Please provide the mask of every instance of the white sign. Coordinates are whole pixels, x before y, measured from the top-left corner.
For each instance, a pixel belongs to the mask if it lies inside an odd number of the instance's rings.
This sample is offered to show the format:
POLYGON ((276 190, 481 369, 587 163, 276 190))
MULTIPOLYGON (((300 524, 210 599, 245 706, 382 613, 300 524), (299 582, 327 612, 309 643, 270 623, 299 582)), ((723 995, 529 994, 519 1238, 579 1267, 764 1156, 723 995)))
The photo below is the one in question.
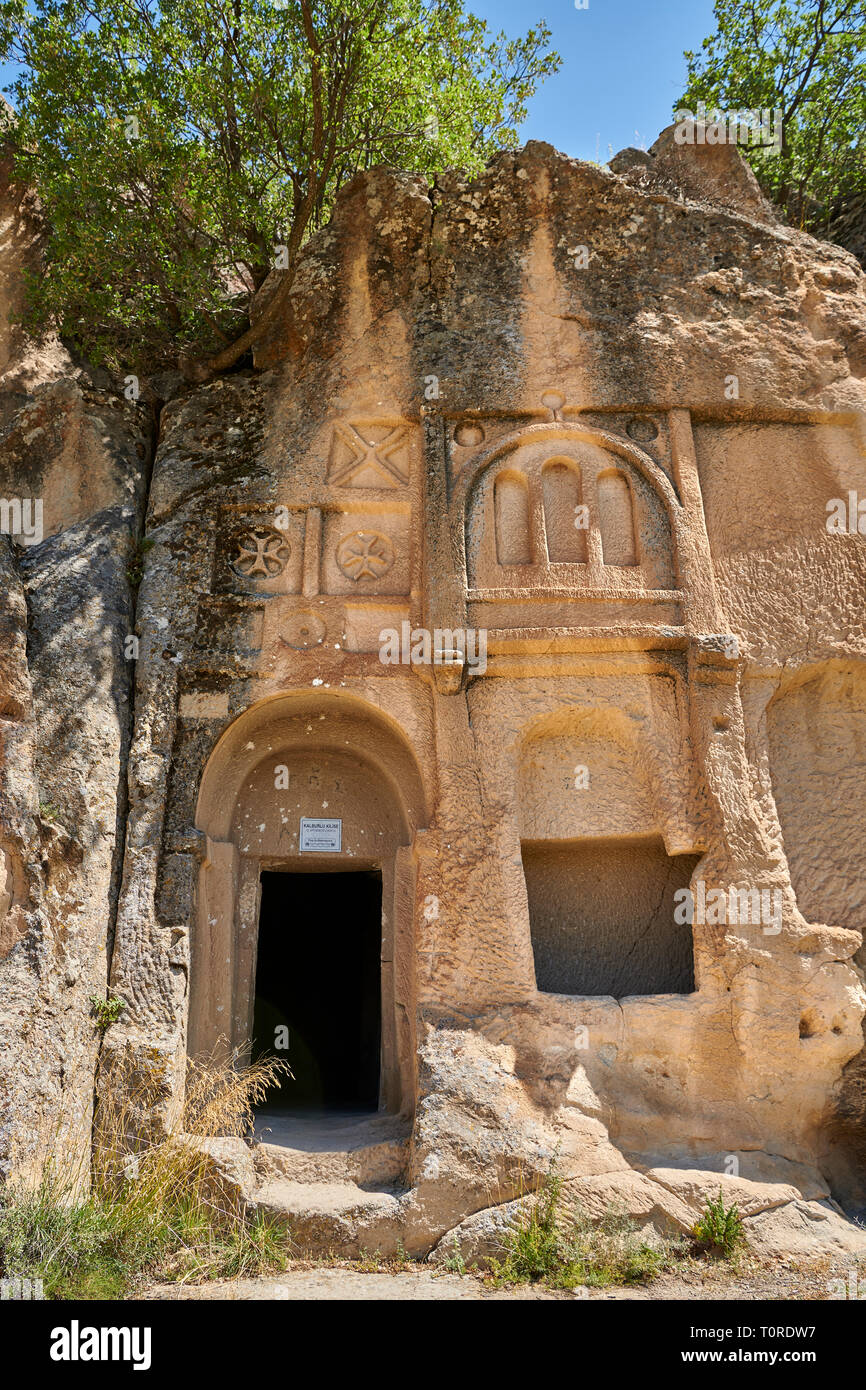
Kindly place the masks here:
POLYGON ((299 846, 300 852, 341 852, 342 823, 341 819, 318 819, 301 817, 300 822, 300 837, 299 846))

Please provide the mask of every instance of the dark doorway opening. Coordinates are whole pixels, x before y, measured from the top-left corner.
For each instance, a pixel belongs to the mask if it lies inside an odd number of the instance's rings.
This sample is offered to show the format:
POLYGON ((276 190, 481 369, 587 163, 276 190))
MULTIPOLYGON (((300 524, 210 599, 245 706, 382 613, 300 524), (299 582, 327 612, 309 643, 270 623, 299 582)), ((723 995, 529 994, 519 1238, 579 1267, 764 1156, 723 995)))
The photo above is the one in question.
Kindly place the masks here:
POLYGON ((267 1099, 281 1109, 374 1110, 378 1108, 380 1079, 382 882, 380 872, 332 872, 324 873, 262 872, 253 1031, 253 1058, 266 1053, 286 1057, 294 1075, 267 1099))

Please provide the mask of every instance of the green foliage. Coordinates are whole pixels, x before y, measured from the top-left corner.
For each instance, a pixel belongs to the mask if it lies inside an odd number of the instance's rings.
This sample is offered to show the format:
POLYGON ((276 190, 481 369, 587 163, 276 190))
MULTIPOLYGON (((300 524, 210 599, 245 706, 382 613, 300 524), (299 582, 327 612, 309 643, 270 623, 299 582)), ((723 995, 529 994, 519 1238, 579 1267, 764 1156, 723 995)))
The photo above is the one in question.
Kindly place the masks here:
POLYGON ((20 74, 7 88, 17 111, 17 171, 39 194, 48 225, 46 249, 48 273, 30 283, 30 321, 35 327, 56 320, 64 336, 92 359, 131 372, 193 359, 210 352, 209 371, 229 367, 251 343, 250 301, 273 267, 282 273, 278 300, 284 302, 304 239, 328 218, 337 187, 358 171, 380 163, 430 174, 454 164, 477 170, 497 147, 514 143, 529 95, 559 64, 543 22, 518 39, 490 35, 484 22, 463 11, 462 0, 32 0, 0 0, 0 47, 5 58, 20 65, 20 74))
POLYGON ((742 1221, 736 1203, 726 1209, 721 1188, 717 1199, 707 1199, 702 1213, 693 1229, 693 1234, 700 1247, 730 1260, 746 1242, 746 1238, 742 1221))
POLYGON ((41 1277, 46 1298, 114 1299, 122 1297, 127 1284, 124 1262, 128 1255, 125 1244, 97 1203, 89 1201, 67 1207, 53 1198, 50 1177, 38 1189, 27 1195, 5 1194, 0 1205, 0 1261, 7 1277, 41 1277))
POLYGON ((664 1248, 651 1245, 641 1236, 634 1223, 625 1213, 610 1208, 599 1221, 592 1221, 577 1204, 564 1204, 561 1178, 552 1172, 544 1180, 534 1202, 509 1233, 504 1260, 491 1262, 492 1274, 496 1284, 514 1284, 540 1281, 552 1287, 571 1288, 578 1286, 600 1287, 649 1282, 667 1266, 668 1254, 664 1248))
POLYGON ((457 1274, 462 1277, 467 1273, 466 1266, 456 1232, 452 1239, 452 1253, 448 1255, 444 1262, 444 1267, 448 1272, 457 1274))
POLYGON ((511 1283, 533 1282, 539 1280, 548 1281, 569 1265, 568 1251, 556 1221, 561 1201, 562 1179, 552 1172, 544 1181, 537 1199, 532 1205, 527 1215, 520 1220, 509 1236, 506 1259, 502 1271, 503 1281, 511 1283))
POLYGON ((24 1195, 9 1193, 0 1201, 0 1268, 3 1276, 41 1278, 46 1299, 75 1300, 112 1300, 127 1297, 142 1273, 168 1280, 250 1277, 287 1266, 292 1243, 284 1225, 258 1214, 246 1219, 204 1204, 197 1189, 185 1194, 178 1188, 151 1212, 120 1194, 112 1200, 104 1193, 70 1204, 61 1200, 49 1175, 35 1192, 24 1195))
POLYGON ((106 998, 96 995, 90 996, 91 1015, 94 1019, 96 1027, 103 1032, 112 1024, 117 1022, 123 1010, 126 1006, 126 1001, 119 996, 111 994, 106 998))
POLYGON ((152 1092, 136 1090, 122 1068, 105 1073, 94 1125, 98 1139, 87 1175, 90 1129, 45 1136, 50 1152, 36 1186, 9 1186, 0 1195, 0 1278, 41 1279, 46 1299, 119 1299, 131 1296, 144 1278, 178 1281, 247 1277, 286 1268, 292 1253, 291 1233, 282 1221, 260 1213, 249 1214, 237 1192, 222 1185, 197 1137, 213 1134, 243 1134, 249 1127, 252 1109, 287 1070, 285 1063, 270 1059, 245 1068, 214 1062, 190 1064, 182 1135, 160 1135, 132 1142, 142 1099, 152 1099, 152 1092))
POLYGON ((781 114, 783 141, 781 152, 754 144, 741 147, 766 193, 797 224, 819 233, 826 232, 832 215, 851 198, 866 191, 866 0, 715 0, 716 33, 704 40, 701 53, 687 52, 688 87, 675 108, 695 111, 699 100, 723 112, 773 108, 781 114))
POLYGON ((126 573, 128 581, 133 588, 138 588, 142 580, 146 553, 155 545, 153 538, 143 537, 133 544, 130 561, 127 566, 126 573))

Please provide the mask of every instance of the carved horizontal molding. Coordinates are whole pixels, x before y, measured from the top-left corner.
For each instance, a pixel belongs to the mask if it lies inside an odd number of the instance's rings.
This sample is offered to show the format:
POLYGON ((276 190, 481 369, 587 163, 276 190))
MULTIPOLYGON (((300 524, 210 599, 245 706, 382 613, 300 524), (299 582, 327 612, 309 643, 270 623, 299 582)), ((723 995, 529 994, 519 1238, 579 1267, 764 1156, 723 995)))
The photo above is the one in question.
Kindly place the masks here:
POLYGON ((572 601, 576 603, 597 601, 664 603, 682 603, 685 596, 683 590, 651 590, 624 588, 593 588, 553 587, 546 585, 537 587, 525 587, 517 589, 471 589, 466 592, 469 602, 500 601, 543 601, 549 599, 572 601))

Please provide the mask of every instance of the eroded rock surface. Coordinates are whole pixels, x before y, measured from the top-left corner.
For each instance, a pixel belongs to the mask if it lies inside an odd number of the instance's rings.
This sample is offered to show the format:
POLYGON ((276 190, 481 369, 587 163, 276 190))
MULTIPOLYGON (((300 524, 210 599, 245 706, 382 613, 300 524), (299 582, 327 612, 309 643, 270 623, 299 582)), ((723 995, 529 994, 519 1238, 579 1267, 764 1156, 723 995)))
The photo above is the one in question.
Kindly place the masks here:
MULTIPOLYGON (((215 1163, 250 1201, 285 1215, 308 1245, 346 1249, 481 1250, 555 1159, 570 1189, 594 1215, 619 1201, 653 1229, 688 1230, 706 1195, 730 1183, 764 1248, 859 1249, 863 1238, 828 1201, 865 1198, 858 1156, 863 907, 864 536, 856 529, 857 497, 865 498, 866 292, 854 257, 777 223, 732 148, 692 160, 665 132, 648 157, 624 157, 608 172, 536 144, 498 156, 477 179, 450 171, 435 182, 374 169, 343 189, 331 224, 308 243, 287 312, 257 347, 254 367, 174 396, 162 410, 136 616, 135 722, 126 762, 128 672, 120 651, 129 602, 122 557, 143 493, 139 416, 62 372, 15 404, 3 434, 12 481, 36 465, 51 521, 41 546, 4 552, 3 773, 10 784, 0 875, 14 1074, 25 1057, 34 1079, 11 1097, 11 1128, 60 1085, 50 1067, 92 1069, 95 1045, 82 1005, 99 980, 114 909, 118 820, 127 822, 110 982, 129 1005, 104 1044, 153 1089, 152 1123, 170 1124, 181 1098, 184 1055, 250 1040, 263 873, 360 868, 383 875, 381 1104, 405 1121, 405 1162, 364 1184, 339 1162, 214 1153, 215 1163), (340 820, 341 847, 316 855, 300 844, 300 818, 340 820), (724 894, 724 914, 671 924, 671 901, 686 884, 701 903, 724 894), (828 529, 828 504, 854 495, 854 528, 828 529), (757 905, 755 919, 728 909, 732 888, 757 905), (382 661, 383 632, 395 633, 397 659, 382 661)), ((340 970, 337 944, 322 968, 340 970)))
POLYGON ((91 1014, 91 996, 104 997, 125 827, 127 753, 131 730, 134 582, 149 467, 148 413, 76 366, 54 338, 36 342, 10 320, 22 309, 22 270, 38 263, 38 227, 27 199, 7 180, 0 201, 3 330, 0 336, 0 499, 30 509, 31 534, 13 539, 14 511, 1 519, 7 534, 0 534, 0 1171, 5 1177, 33 1172, 52 1149, 87 1174, 91 1109, 99 1034, 91 1014))

